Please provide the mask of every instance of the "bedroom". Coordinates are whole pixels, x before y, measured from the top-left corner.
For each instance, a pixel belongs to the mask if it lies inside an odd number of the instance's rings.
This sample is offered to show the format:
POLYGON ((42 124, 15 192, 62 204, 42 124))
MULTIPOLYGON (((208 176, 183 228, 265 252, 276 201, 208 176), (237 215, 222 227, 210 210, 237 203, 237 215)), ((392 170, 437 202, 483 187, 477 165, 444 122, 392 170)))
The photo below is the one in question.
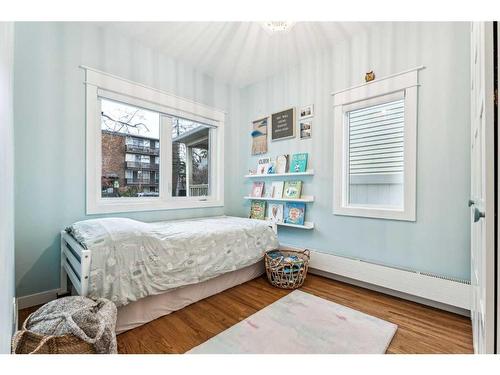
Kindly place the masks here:
POLYGON ((2 57, 2 181, 6 180, 2 203, 2 289, 1 353, 11 353, 11 337, 19 351, 31 351, 25 338, 34 331, 24 327, 51 314, 49 308, 79 295, 85 303, 102 297, 101 304, 116 312, 108 327, 112 351, 125 354, 242 353, 379 353, 496 353, 498 337, 496 283, 496 103, 492 100, 497 69, 496 22, 444 21, 381 22, 313 21, 259 22, 257 14, 248 20, 147 22, 130 21, 60 22, 46 21, 0 22, 2 57), (299 331, 305 333, 302 340, 292 339, 299 331))

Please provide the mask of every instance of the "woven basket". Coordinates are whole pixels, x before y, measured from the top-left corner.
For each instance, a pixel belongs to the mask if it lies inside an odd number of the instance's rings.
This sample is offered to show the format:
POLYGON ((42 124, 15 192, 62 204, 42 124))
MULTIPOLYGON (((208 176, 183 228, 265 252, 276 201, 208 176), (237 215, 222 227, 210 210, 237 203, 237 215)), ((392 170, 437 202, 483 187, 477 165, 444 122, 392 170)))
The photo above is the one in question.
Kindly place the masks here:
POLYGON ((283 289, 295 289, 301 287, 305 280, 307 274, 310 257, 310 251, 306 249, 303 251, 281 250, 275 250, 265 253, 265 263, 267 278, 272 285, 283 289), (293 260, 288 258, 291 257, 296 257, 299 259, 293 260), (281 256, 276 256, 277 251, 281 256))
POLYGON ((46 336, 30 331, 26 327, 26 323, 29 319, 29 317, 23 322, 22 330, 16 333, 12 342, 12 353, 17 354, 95 354, 96 352, 94 346, 72 335, 54 336, 46 336))

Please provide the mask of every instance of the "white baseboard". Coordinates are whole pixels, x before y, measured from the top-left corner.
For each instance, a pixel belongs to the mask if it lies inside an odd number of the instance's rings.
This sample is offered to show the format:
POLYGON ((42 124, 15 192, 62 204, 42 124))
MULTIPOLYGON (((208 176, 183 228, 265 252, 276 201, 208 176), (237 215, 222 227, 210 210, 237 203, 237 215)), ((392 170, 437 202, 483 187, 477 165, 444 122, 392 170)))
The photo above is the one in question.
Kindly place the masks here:
MULTIPOLYGON (((387 291, 400 292, 397 296, 407 299, 411 296, 418 298, 417 302, 448 310, 464 314, 471 309, 471 285, 466 283, 428 274, 390 267, 317 251, 311 249, 310 268, 322 272, 325 277, 342 276, 347 283, 351 280, 383 288, 387 291)), ((284 249, 297 249, 299 248, 281 243, 280 247, 284 249)))
POLYGON ((312 268, 310 268, 309 273, 321 276, 338 281, 385 294, 399 298, 435 308, 468 317, 470 317, 470 311, 462 308, 441 303, 405 293, 371 284, 357 280, 352 279, 312 268))
POLYGON ((20 297, 17 298, 17 305, 19 310, 22 309, 47 303, 57 298, 57 294, 61 291, 58 289, 51 290, 34 294, 20 297))

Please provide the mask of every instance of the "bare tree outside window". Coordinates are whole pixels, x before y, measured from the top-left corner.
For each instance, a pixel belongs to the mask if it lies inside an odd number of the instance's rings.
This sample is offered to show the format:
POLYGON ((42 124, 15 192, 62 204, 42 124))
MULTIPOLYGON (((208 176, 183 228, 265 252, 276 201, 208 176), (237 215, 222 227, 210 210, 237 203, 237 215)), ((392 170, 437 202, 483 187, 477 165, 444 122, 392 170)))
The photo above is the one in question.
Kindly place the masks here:
POLYGON ((159 173, 160 167, 156 159, 159 155, 159 143, 160 117, 159 113, 101 98, 101 139, 102 159, 101 196, 105 198, 159 196, 159 173))

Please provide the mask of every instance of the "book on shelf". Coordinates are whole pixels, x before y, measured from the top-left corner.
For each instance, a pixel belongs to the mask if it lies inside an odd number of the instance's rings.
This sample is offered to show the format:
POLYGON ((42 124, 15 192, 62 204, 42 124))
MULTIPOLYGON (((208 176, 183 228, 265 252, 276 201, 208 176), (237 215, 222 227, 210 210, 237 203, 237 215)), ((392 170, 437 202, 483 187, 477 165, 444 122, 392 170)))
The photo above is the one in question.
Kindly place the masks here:
POLYGON ((274 198, 281 199, 283 196, 283 192, 284 182, 282 181, 275 181, 273 182, 272 183, 272 198, 274 198))
POLYGON ((286 202, 285 207, 284 218, 284 222, 290 224, 300 225, 304 225, 305 217, 305 203, 299 202, 286 202))
POLYGON ((250 210, 250 218, 253 219, 265 220, 265 214, 266 202, 264 201, 252 200, 250 210))
POLYGON ((270 203, 268 204, 267 217, 269 221, 276 223, 282 223, 284 218, 284 204, 270 203))
POLYGON ((276 173, 276 160, 271 157, 269 162, 267 166, 267 174, 272 174, 276 173))
POLYGON ((265 184, 264 186, 264 190, 262 196, 262 197, 267 198, 272 198, 273 196, 273 189, 272 185, 268 183, 267 185, 265 184))
POLYGON ((275 168, 275 173, 280 174, 282 174, 287 173, 288 169, 289 159, 289 155, 287 154, 282 154, 284 155, 279 155, 276 157, 275 168))
POLYGON ((299 199, 301 196, 302 185, 302 181, 298 180, 297 181, 293 180, 295 181, 287 181, 284 183, 283 194, 283 198, 290 199, 299 199))
POLYGON ((308 153, 296 153, 298 154, 293 154, 291 158, 289 170, 290 173, 296 173, 305 172, 307 171, 308 153))
POLYGON ((254 197, 262 197, 262 196, 264 189, 264 182, 254 182, 252 187, 251 196, 254 197))
POLYGON ((271 158, 269 157, 262 157, 264 158, 259 158, 258 161, 256 174, 260 175, 265 174, 267 174, 269 166, 269 165, 271 162, 271 158))

